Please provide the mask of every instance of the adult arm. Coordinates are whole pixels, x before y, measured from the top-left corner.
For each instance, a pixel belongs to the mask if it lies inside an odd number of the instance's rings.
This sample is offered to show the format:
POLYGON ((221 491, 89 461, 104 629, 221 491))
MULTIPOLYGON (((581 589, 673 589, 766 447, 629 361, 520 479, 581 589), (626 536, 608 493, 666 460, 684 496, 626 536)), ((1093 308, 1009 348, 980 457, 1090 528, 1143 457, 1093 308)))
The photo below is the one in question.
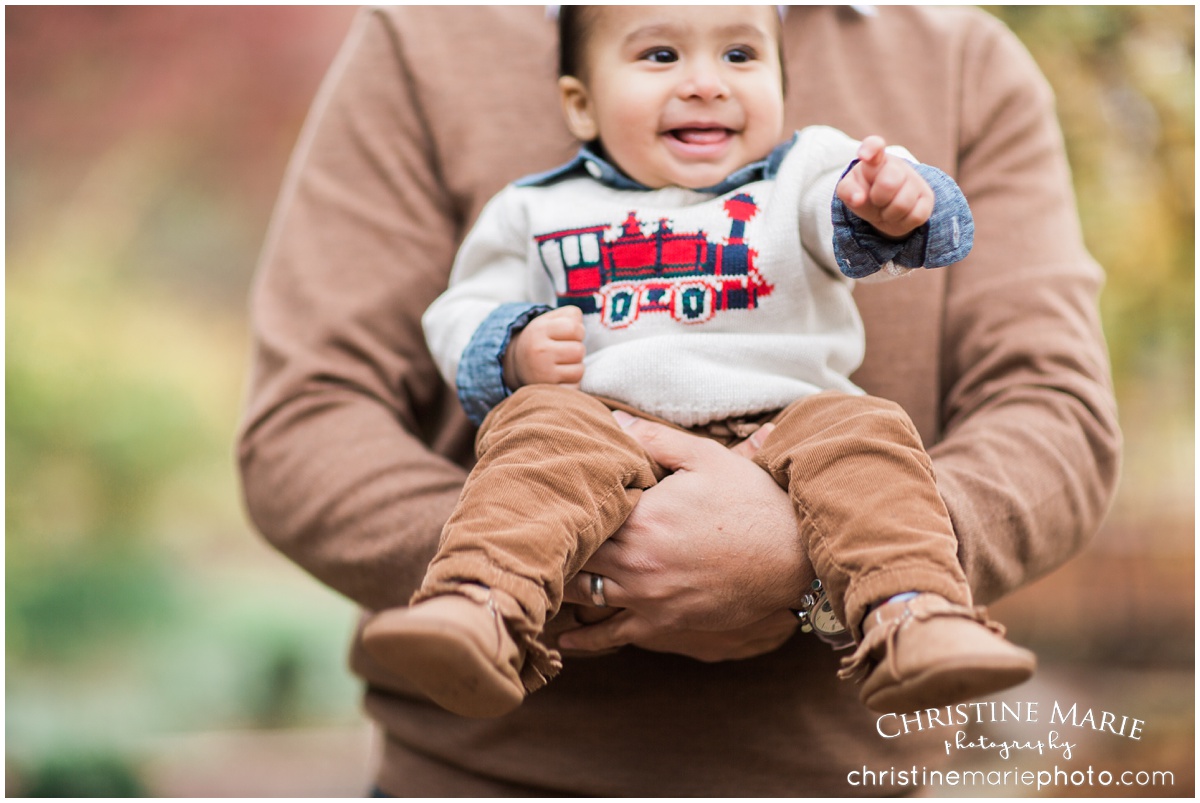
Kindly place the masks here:
POLYGON ((364 606, 375 609, 405 603, 420 580, 466 476, 464 470, 446 455, 465 454, 469 443, 433 442, 435 425, 460 412, 425 350, 419 315, 446 284, 446 268, 454 257, 458 227, 456 212, 435 170, 435 151, 402 58, 399 35, 379 12, 361 13, 313 108, 290 168, 252 294, 253 371, 238 453, 247 510, 269 542, 324 583, 364 606))
POLYGON ((1120 437, 1096 303, 1103 276, 1083 245, 1066 157, 1049 87, 1020 42, 997 22, 989 21, 964 48, 964 108, 957 178, 972 206, 976 224, 975 251, 967 261, 949 271, 942 362, 942 440, 930 448, 938 483, 960 540, 960 556, 979 603, 989 602, 1051 570, 1079 550, 1096 530, 1111 498, 1118 472, 1120 437))

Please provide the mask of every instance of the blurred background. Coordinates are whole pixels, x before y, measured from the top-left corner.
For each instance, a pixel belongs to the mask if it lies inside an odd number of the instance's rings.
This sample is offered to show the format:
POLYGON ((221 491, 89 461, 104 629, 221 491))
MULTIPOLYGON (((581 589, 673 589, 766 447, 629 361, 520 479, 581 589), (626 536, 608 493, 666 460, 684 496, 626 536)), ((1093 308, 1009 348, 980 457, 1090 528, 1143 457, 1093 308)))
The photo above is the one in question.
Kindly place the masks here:
MULTIPOLYGON (((371 739, 343 658, 355 610, 266 547, 244 521, 235 477, 232 446, 247 363, 246 296, 275 194, 309 103, 356 12, 348 7, 11 7, 6 7, 6 786, 9 796, 360 795, 368 788, 371 739)), ((1086 554, 993 608, 1016 640, 1036 648, 1043 664, 1036 679, 1013 698, 1072 701, 1145 721, 1140 742, 1099 735, 1079 748, 1095 769, 1172 771, 1174 786, 1110 792, 1190 796, 1194 791, 1194 9, 1186 6, 988 7, 1023 39, 1056 90, 1089 248, 1110 274, 1102 301, 1127 445, 1122 486, 1108 522, 1086 554)))

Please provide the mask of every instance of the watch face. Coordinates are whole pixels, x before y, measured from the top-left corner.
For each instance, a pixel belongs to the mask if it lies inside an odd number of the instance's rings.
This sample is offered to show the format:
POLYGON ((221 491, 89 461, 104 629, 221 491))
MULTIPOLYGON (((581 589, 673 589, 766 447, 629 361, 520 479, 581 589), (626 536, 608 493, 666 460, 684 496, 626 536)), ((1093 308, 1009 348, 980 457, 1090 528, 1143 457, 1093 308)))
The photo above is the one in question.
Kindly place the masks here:
POLYGON ((813 627, 815 631, 829 635, 842 633, 845 629, 834 613, 831 604, 828 599, 824 599, 812 609, 810 616, 813 627))

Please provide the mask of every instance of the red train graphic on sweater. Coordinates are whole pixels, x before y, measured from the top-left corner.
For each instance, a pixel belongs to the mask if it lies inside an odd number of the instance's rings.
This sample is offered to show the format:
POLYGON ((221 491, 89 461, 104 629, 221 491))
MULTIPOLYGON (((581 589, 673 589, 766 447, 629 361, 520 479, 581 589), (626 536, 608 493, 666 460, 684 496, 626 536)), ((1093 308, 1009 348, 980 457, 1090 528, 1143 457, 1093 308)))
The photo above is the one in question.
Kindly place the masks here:
POLYGON ((744 242, 745 225, 759 210, 753 198, 744 192, 726 200, 723 210, 731 220, 729 237, 723 242, 712 242, 704 231, 675 232, 669 219, 662 218, 653 232, 646 235, 634 212, 629 213, 616 240, 605 240, 604 235, 612 226, 601 224, 535 235, 543 266, 555 282, 559 305, 579 306, 585 314, 600 314, 603 325, 612 329, 628 326, 645 313, 667 313, 682 323, 702 323, 723 309, 756 309, 759 298, 769 295, 774 287, 763 279, 754 265, 758 253, 744 242))

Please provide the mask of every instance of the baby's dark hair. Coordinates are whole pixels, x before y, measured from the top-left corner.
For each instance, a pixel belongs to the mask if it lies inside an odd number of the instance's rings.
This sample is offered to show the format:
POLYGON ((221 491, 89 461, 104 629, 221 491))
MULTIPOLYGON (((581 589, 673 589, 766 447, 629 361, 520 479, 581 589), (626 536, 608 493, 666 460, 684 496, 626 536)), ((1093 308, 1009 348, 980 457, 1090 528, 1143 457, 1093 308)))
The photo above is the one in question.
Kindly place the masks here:
MULTIPOLYGON (((582 56, 586 42, 586 29, 589 22, 591 6, 577 5, 559 5, 558 10, 559 55, 558 70, 559 76, 574 76, 582 80, 582 56)), ((783 59, 782 34, 780 25, 777 41, 784 93, 787 89, 787 75, 783 59)))
POLYGON ((558 75, 580 77, 580 59, 585 41, 585 28, 588 6, 570 5, 560 5, 558 11, 559 54, 558 75))

